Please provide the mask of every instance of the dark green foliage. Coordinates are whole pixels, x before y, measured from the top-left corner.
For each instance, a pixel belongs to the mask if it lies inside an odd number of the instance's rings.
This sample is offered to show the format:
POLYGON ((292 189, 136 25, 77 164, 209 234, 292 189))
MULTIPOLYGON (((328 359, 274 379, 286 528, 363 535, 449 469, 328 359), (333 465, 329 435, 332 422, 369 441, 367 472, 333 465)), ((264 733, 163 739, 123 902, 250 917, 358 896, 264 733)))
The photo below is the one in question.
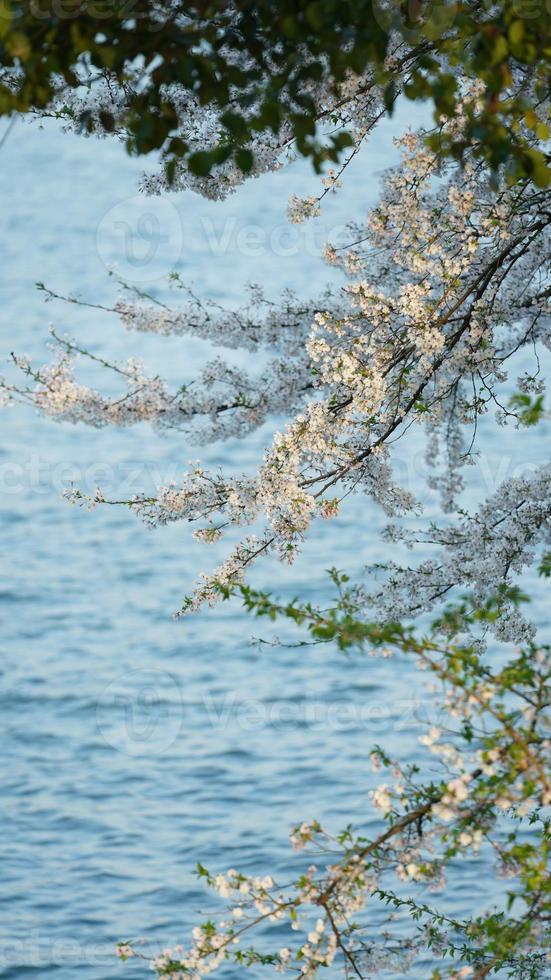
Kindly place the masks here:
MULTIPOLYGON (((54 76, 62 76, 68 86, 75 86, 82 64, 123 83, 131 68, 141 64, 151 83, 130 92, 123 122, 130 151, 139 155, 162 147, 171 176, 175 159, 184 159, 194 173, 205 174, 231 154, 245 173, 252 167, 251 150, 245 147, 257 131, 279 133, 283 122, 289 123, 299 152, 311 158, 317 170, 327 159, 335 161, 351 139, 343 130, 324 137, 310 85, 324 78, 334 91, 350 72, 362 73, 371 66, 375 79, 383 85, 386 108, 391 111, 400 86, 384 65, 391 29, 400 31, 410 49, 409 72, 404 91, 409 98, 433 101, 435 120, 454 111, 458 95, 458 76, 482 79, 487 88, 481 113, 470 118, 464 136, 444 139, 437 128, 431 144, 460 160, 474 138, 476 154, 494 169, 504 165, 511 180, 529 176, 538 186, 548 186, 551 176, 545 147, 548 125, 537 118, 520 85, 511 82, 518 73, 534 73, 538 92, 545 98, 550 86, 551 20, 544 0, 525 5, 513 0, 497 5, 486 2, 431 3, 358 0, 264 0, 256 4, 241 0, 231 6, 221 0, 174 4, 169 19, 159 20, 156 6, 145 0, 0 0, 0 114, 44 109, 52 97, 54 76), (186 142, 186 133, 174 139, 179 127, 178 109, 163 93, 163 85, 178 82, 195 95, 201 105, 214 107, 221 115, 224 143, 197 154, 186 142), (9 79, 14 69, 20 74, 15 91, 9 79)), ((108 131, 113 130, 114 118, 104 111, 100 124, 108 131)), ((92 120, 84 114, 80 121, 84 129, 93 128, 92 120)))

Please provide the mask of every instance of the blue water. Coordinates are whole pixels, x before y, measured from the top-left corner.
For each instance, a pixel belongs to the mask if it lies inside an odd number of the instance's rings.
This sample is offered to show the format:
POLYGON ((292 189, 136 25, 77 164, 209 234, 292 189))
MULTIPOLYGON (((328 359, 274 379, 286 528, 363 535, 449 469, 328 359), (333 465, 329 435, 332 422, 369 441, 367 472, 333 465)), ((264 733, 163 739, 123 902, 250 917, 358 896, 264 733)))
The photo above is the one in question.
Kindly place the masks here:
MULTIPOLYGON (((376 741, 403 756, 410 753, 433 704, 421 676, 406 664, 339 655, 329 648, 257 647, 250 635, 272 636, 273 628, 250 621, 236 605, 175 622, 171 617, 200 569, 213 568, 224 551, 193 543, 184 524, 149 532, 127 511, 105 508, 90 513, 68 505, 60 496, 67 484, 137 491, 178 478, 190 458, 250 469, 269 438, 269 427, 242 442, 198 448, 177 432, 161 438, 144 426, 125 431, 92 431, 42 420, 31 409, 13 408, 0 416, 2 674, 0 719, 4 759, 0 949, 0 978, 30 977, 95 980, 143 975, 113 958, 115 941, 144 936, 155 947, 181 941, 213 901, 192 875, 197 859, 216 871, 230 867, 289 875, 295 865, 286 837, 291 824, 316 817, 336 831, 351 820, 369 830, 375 826, 367 792, 376 782, 367 756, 376 741)), ((375 200, 380 171, 393 157, 391 135, 403 119, 386 127, 356 164, 344 192, 330 201, 315 238, 310 227, 286 238, 285 209, 289 193, 316 193, 317 183, 305 165, 251 182, 223 204, 212 204, 188 193, 152 202, 135 197, 143 162, 129 159, 118 144, 91 141, 17 122, 0 152, 4 184, 0 358, 6 361, 12 349, 45 363, 48 322, 109 356, 139 355, 178 383, 188 380, 213 351, 199 341, 137 337, 122 331, 115 316, 59 303, 45 306, 35 281, 109 305, 118 291, 106 268, 111 264, 160 296, 166 289, 161 277, 174 268, 203 295, 231 303, 241 300, 246 280, 263 281, 274 298, 285 284, 309 294, 322 287, 328 274, 319 257, 324 238, 375 200), (125 235, 145 213, 167 239, 150 265, 128 250, 125 235)), ((339 521, 324 523, 291 570, 266 562, 254 576, 261 585, 314 596, 324 586, 323 569, 335 564, 353 571, 385 555, 376 533, 384 521, 373 505, 357 497, 339 521)), ((538 444, 511 440, 498 456, 482 455, 473 491, 492 490, 497 483, 538 458, 538 444)), ((476 865, 466 862, 451 902, 455 912, 467 912, 485 893, 476 865)), ((408 486, 420 468, 421 446, 411 442, 398 469, 408 486)))

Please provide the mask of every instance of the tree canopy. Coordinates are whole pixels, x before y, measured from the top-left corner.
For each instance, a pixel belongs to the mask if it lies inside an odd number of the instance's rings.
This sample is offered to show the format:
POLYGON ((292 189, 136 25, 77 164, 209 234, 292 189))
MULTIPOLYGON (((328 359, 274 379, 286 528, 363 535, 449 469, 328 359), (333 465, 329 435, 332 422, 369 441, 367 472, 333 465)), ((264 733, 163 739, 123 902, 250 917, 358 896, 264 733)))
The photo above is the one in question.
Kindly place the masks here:
MULTIPOLYGON (((158 978, 196 980, 221 967, 267 969, 310 980, 338 968, 342 977, 401 976, 411 967, 432 980, 484 980, 489 976, 547 980, 551 955, 549 850, 550 652, 526 606, 522 575, 551 576, 551 463, 544 457, 532 468, 521 465, 523 432, 534 427, 547 438, 546 382, 551 346, 551 196, 547 153, 549 106, 549 18, 542 4, 336 4, 320 3, 169 6, 106 4, 99 32, 99 8, 68 2, 69 14, 41 17, 25 5, 5 4, 3 109, 55 115, 91 132, 107 130, 137 153, 161 147, 168 171, 144 189, 189 186, 210 197, 222 197, 249 173, 276 170, 289 144, 320 166, 349 145, 342 168, 325 174, 319 196, 291 197, 288 214, 295 223, 318 216, 326 194, 337 190, 346 165, 399 95, 433 100, 435 124, 395 139, 401 160, 386 172, 377 204, 366 213, 357 199, 344 243, 327 242, 324 259, 343 274, 339 285, 306 299, 285 289, 273 300, 257 284, 237 310, 197 295, 173 272, 181 303, 132 288, 110 308, 92 298, 85 304, 141 333, 198 338, 216 345, 218 354, 195 374, 170 382, 137 360, 115 361, 52 329, 53 358, 44 366, 16 353, 14 379, 0 379, 3 400, 27 404, 54 421, 102 429, 148 423, 160 430, 175 428, 203 443, 246 437, 269 421, 283 422, 245 474, 230 457, 220 469, 193 464, 176 483, 131 495, 74 487, 66 495, 76 504, 125 507, 151 527, 189 522, 198 541, 225 552, 211 574, 200 573, 178 616, 238 595, 251 614, 290 624, 292 642, 335 644, 338 650, 408 658, 436 681, 439 724, 423 721, 422 756, 399 760, 377 745, 369 753, 373 768, 385 775, 370 797, 381 825, 330 831, 315 820, 304 820, 290 833, 293 849, 313 848, 316 863, 281 881, 275 876, 198 868, 198 875, 225 903, 224 912, 195 926, 189 942, 150 956, 130 939, 118 945, 120 959, 147 960, 158 978), (249 570, 269 555, 291 563, 320 522, 335 519, 351 494, 364 493, 387 517, 388 560, 364 569, 355 583, 333 568, 331 604, 272 596, 249 585, 249 570), (513 472, 505 472, 485 499, 464 506, 460 497, 484 440, 499 438, 505 428, 520 448, 513 472), (465 915, 452 915, 445 902, 462 862, 479 861, 484 885, 465 915), (424 436, 427 469, 407 483, 396 476, 396 444, 415 428, 424 436), (423 512, 428 490, 439 493, 437 514, 423 512), (90 369, 107 379, 101 391, 86 378, 90 369), (500 883, 498 904, 489 868, 493 865, 500 883)), ((63 299, 42 285, 48 299, 63 299)))
POLYGON ((333 126, 349 96, 350 79, 361 78, 363 87, 376 85, 388 110, 402 91, 409 98, 431 100, 437 125, 453 113, 460 99, 460 79, 480 79, 485 93, 459 137, 434 131, 431 146, 461 159, 471 147, 495 170, 504 164, 511 179, 528 176, 543 187, 551 180, 547 154, 529 138, 535 133, 540 144, 548 139, 547 121, 537 117, 526 89, 534 84, 537 99, 545 99, 550 83, 551 21, 545 0, 508 0, 498 5, 485 0, 427 3, 416 0, 263 0, 259 3, 218 0, 165 4, 139 0, 2 0, 0 22, 0 113, 47 111, 70 115, 85 130, 123 131, 130 152, 140 154, 162 148, 170 180, 180 160, 196 175, 205 175, 231 158, 244 173, 253 167, 255 133, 270 133, 282 146, 292 140, 299 153, 312 158, 317 169, 327 160, 336 161, 353 139, 346 125, 333 126), (114 105, 104 105, 97 115, 85 103, 71 108, 71 95, 85 84, 91 91, 102 81, 110 85, 114 105), (217 124, 200 146, 188 120, 189 101, 215 114, 217 124), (397 41, 402 45, 399 60, 392 56, 397 41), (521 74, 527 84, 512 84, 521 74))

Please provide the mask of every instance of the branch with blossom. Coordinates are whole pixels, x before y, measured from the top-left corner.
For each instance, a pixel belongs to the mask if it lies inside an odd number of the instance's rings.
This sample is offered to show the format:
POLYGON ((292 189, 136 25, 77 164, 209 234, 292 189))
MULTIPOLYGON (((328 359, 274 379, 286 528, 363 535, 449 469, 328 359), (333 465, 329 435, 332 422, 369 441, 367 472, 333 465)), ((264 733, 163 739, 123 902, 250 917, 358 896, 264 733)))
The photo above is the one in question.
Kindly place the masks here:
MULTIPOLYGON (((431 725, 422 737, 427 766, 404 765, 375 747, 371 761, 388 773, 371 798, 383 826, 373 837, 349 828, 335 837, 316 823, 302 823, 292 832, 293 847, 312 846, 319 858, 293 882, 199 869, 199 873, 227 904, 225 913, 196 925, 189 948, 171 947, 151 959, 156 975, 197 978, 226 964, 271 968, 309 979, 337 963, 346 977, 403 971, 430 958, 433 979, 498 975, 537 980, 549 974, 549 732, 549 651, 522 610, 518 577, 531 566, 549 574, 551 543, 551 464, 544 459, 532 473, 507 479, 470 513, 456 503, 478 445, 480 422, 492 411, 499 426, 534 426, 546 418, 543 360, 551 346, 549 277, 551 197, 545 186, 499 171, 489 175, 466 134, 486 95, 481 83, 466 84, 455 114, 439 121, 439 140, 466 143, 462 166, 429 147, 427 132, 407 133, 397 142, 402 162, 386 174, 380 201, 364 219, 351 223, 348 248, 327 247, 326 259, 347 277, 344 287, 304 302, 289 292, 272 301, 256 286, 242 309, 226 310, 185 290, 178 310, 142 295, 124 296, 111 310, 129 330, 206 339, 225 349, 268 354, 257 374, 237 367, 220 354, 196 378, 184 379, 176 390, 136 361, 116 363, 54 330, 55 362, 41 368, 14 354, 22 380, 1 382, 6 401, 25 401, 56 421, 99 427, 149 422, 158 428, 179 427, 202 441, 246 435, 269 419, 285 414, 286 420, 250 473, 194 467, 178 484, 128 498, 74 488, 68 497, 79 504, 125 506, 151 526, 183 521, 195 524, 195 536, 209 544, 233 526, 243 535, 220 568, 201 578, 179 612, 183 614, 240 593, 249 612, 288 619, 308 629, 308 642, 336 642, 337 646, 412 657, 440 683, 447 729, 431 725), (318 519, 332 519, 350 493, 367 494, 392 520, 385 537, 413 553, 421 545, 423 560, 390 561, 365 583, 352 587, 335 571, 338 601, 328 610, 296 601, 280 604, 246 585, 249 567, 268 552, 292 562, 318 519), (477 910, 462 920, 425 898, 454 878, 458 861, 478 855, 486 868, 491 856, 507 884, 503 907, 477 910), (445 517, 422 524, 422 481, 414 495, 393 476, 394 447, 414 425, 426 435, 430 488, 438 488, 445 517), (105 372, 118 391, 102 393, 76 377, 87 365, 105 372), (490 643, 521 644, 504 664, 493 664, 490 643), (429 633, 420 636, 410 621, 427 612, 438 617, 429 633), (510 390, 520 353, 529 366, 510 390), (286 938, 284 947, 270 939, 270 926, 286 938)), ((319 197, 291 200, 291 221, 313 217, 344 174, 330 174, 319 197)), ((526 139, 549 110, 529 72, 510 81, 535 101, 526 139)), ((372 125, 375 91, 369 87, 368 104, 353 90, 344 101, 357 115, 360 142, 372 125)), ((137 945, 127 941, 118 947, 121 959, 146 956, 137 945)), ((279 166, 279 155, 270 147, 268 169, 279 166)), ((224 196, 223 174, 212 196, 224 196)))
MULTIPOLYGON (((349 827, 335 837, 316 821, 299 824, 290 833, 294 851, 313 850, 313 863, 290 884, 280 884, 271 876, 246 876, 235 870, 214 874, 199 865, 197 875, 227 903, 224 912, 194 927, 192 947, 177 946, 151 958, 151 966, 159 977, 198 978, 230 962, 243 966, 263 966, 303 978, 323 976, 326 967, 341 968, 345 976, 401 975, 419 962, 431 964, 431 980, 496 975, 532 979, 548 977, 551 958, 551 881, 549 863, 551 789, 549 719, 551 692, 551 650, 531 643, 495 669, 466 630, 482 630, 498 616, 503 594, 480 606, 470 597, 452 608, 424 636, 394 623, 383 627, 364 620, 357 592, 340 572, 331 572, 339 593, 335 604, 324 609, 296 602, 282 604, 245 586, 239 589, 247 609, 255 615, 286 618, 307 629, 313 642, 336 642, 341 649, 363 649, 374 655, 413 656, 419 668, 432 673, 441 688, 441 725, 429 724, 419 740, 425 751, 424 765, 406 765, 388 756, 382 746, 373 747, 371 763, 385 780, 371 793, 371 803, 386 826, 370 837, 349 827), (455 882, 462 860, 479 861, 487 877, 493 863, 497 879, 503 879, 498 905, 476 909, 464 920, 446 911, 446 892, 455 882), (273 947, 272 930, 287 941, 283 947, 273 947)), ((121 959, 145 955, 137 946, 126 942, 117 947, 121 959)))
MULTIPOLYGON (((271 551, 292 562, 317 518, 333 518, 349 493, 365 492, 393 519, 420 510, 416 497, 393 478, 393 447, 414 424, 426 432, 428 457, 434 469, 429 485, 440 489, 444 509, 456 516, 445 532, 434 531, 435 558, 414 568, 391 567, 384 615, 398 617, 429 607, 457 583, 477 587, 490 569, 492 589, 516 573, 548 538, 547 467, 521 482, 508 481, 474 517, 462 519, 455 507, 465 465, 474 460, 480 420, 494 409, 497 425, 531 425, 545 415, 541 356, 550 343, 549 269, 551 212, 549 193, 523 181, 497 184, 474 158, 462 168, 428 149, 422 132, 398 139, 403 162, 387 174, 381 199, 363 223, 350 226, 351 247, 327 255, 351 280, 344 288, 303 303, 290 293, 273 303, 255 286, 244 308, 227 311, 186 291, 183 308, 177 311, 143 297, 124 298, 113 307, 126 328, 165 335, 194 335, 231 349, 272 351, 273 357, 257 375, 228 363, 221 355, 176 390, 135 362, 113 365, 67 337, 52 334, 58 355, 54 364, 41 369, 15 358, 30 384, 3 383, 5 397, 29 401, 56 420, 100 426, 149 421, 156 426, 185 428, 201 441, 245 435, 271 418, 295 410, 284 430, 276 434, 254 473, 241 475, 200 471, 184 474, 181 484, 124 502, 152 524, 182 519, 205 522, 199 534, 213 540, 212 527, 260 525, 260 531, 241 540, 222 567, 200 580, 182 613, 217 600, 216 582, 241 581, 250 564, 271 551), (121 392, 109 397, 75 379, 75 365, 91 358, 125 385, 121 392), (519 378, 517 394, 510 396, 510 371, 520 350, 533 357, 533 369, 519 378), (477 521, 488 532, 466 561, 471 531, 477 521), (492 536, 490 512, 496 508, 503 512, 498 532, 492 536)), ((475 84, 467 89, 459 112, 444 125, 457 134, 481 93, 475 84)), ((406 540, 400 526, 389 531, 396 539, 406 540)), ((107 503, 101 491, 90 503, 107 503)), ((86 499, 80 487, 72 499, 86 499)))

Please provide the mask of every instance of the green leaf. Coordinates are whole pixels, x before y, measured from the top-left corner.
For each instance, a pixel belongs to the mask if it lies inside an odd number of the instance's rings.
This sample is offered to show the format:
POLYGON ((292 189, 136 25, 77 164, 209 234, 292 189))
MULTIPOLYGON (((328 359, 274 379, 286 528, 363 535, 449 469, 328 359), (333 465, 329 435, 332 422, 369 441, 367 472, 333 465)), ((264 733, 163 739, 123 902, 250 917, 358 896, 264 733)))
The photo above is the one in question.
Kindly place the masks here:
POLYGON ((235 158, 237 165, 242 172, 247 173, 251 171, 254 161, 253 153, 248 148, 241 148, 236 151, 235 158))

